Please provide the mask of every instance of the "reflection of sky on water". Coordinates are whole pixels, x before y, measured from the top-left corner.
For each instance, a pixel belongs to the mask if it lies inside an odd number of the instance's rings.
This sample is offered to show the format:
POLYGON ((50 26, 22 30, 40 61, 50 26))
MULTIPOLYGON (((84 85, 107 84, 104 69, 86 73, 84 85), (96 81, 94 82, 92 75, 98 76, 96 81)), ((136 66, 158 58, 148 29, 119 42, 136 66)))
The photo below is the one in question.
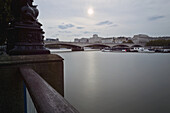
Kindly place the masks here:
POLYGON ((88 92, 95 93, 96 85, 96 75, 97 77, 96 73, 97 75, 96 70, 97 72, 96 66, 97 68, 95 61, 95 54, 92 53, 87 55, 87 59, 86 63, 88 64, 85 65, 86 79, 85 77, 87 84, 86 82, 84 86, 85 88, 84 87, 85 92, 83 93, 90 93, 88 92))
POLYGON ((113 113, 111 112, 120 113, 169 113, 170 111, 169 104, 170 106, 170 75, 169 77, 170 69, 170 54, 158 54, 122 53, 118 53, 88 52, 71 52, 69 53, 60 53, 60 55, 64 57, 65 61, 65 97, 72 104, 82 113, 113 113))

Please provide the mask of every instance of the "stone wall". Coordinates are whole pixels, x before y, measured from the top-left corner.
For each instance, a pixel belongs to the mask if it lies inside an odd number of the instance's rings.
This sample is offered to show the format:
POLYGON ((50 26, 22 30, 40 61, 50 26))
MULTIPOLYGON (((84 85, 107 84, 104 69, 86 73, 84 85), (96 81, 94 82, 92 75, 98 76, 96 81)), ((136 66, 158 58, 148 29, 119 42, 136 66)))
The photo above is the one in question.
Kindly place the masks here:
POLYGON ((36 72, 46 81, 57 91, 62 95, 64 96, 64 85, 63 66, 63 60, 60 56, 56 55, 36 55, 14 56, 2 55, 4 56, 0 56, 0 103, 0 113, 24 113, 24 86, 23 88, 24 84, 22 78, 19 71, 19 67, 21 67, 25 66, 30 67, 36 72))

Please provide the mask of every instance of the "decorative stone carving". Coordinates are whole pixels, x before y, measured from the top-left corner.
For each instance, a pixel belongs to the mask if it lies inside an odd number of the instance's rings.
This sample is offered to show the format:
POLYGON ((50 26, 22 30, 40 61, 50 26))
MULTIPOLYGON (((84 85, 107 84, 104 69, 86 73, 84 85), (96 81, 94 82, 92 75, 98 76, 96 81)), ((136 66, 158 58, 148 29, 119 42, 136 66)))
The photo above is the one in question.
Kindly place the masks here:
POLYGON ((42 29, 41 28, 42 24, 38 22, 37 18, 39 13, 39 12, 36 5, 35 6, 32 4, 33 0, 13 0, 12 3, 12 10, 14 18, 13 23, 12 21, 11 26, 9 29, 8 38, 7 49, 7 53, 11 55, 20 55, 39 54, 48 54, 50 53, 49 50, 45 49, 43 40, 44 36, 43 35, 44 33, 42 29))

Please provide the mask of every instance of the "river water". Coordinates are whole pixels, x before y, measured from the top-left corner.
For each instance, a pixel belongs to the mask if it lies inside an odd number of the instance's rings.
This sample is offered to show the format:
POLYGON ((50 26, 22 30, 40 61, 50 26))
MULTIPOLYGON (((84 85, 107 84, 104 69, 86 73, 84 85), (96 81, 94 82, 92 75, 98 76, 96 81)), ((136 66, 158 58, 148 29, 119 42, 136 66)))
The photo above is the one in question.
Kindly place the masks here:
POLYGON ((108 52, 92 51, 87 52, 78 52, 56 53, 64 58, 65 92, 65 98, 81 113, 170 113, 170 54, 154 53, 118 53, 108 52))

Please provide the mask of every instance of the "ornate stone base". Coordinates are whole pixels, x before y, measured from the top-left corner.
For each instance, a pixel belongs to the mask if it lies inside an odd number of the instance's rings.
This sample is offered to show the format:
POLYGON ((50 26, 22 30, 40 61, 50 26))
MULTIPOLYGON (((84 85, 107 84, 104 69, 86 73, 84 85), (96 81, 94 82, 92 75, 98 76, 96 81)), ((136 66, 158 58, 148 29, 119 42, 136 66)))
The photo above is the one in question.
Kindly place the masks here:
POLYGON ((44 45, 43 39, 44 37, 43 35, 44 33, 40 27, 40 25, 21 24, 20 22, 20 24, 16 24, 12 27, 9 30, 8 37, 7 53, 10 55, 27 55, 44 54, 50 54, 50 51, 45 48, 44 45))

